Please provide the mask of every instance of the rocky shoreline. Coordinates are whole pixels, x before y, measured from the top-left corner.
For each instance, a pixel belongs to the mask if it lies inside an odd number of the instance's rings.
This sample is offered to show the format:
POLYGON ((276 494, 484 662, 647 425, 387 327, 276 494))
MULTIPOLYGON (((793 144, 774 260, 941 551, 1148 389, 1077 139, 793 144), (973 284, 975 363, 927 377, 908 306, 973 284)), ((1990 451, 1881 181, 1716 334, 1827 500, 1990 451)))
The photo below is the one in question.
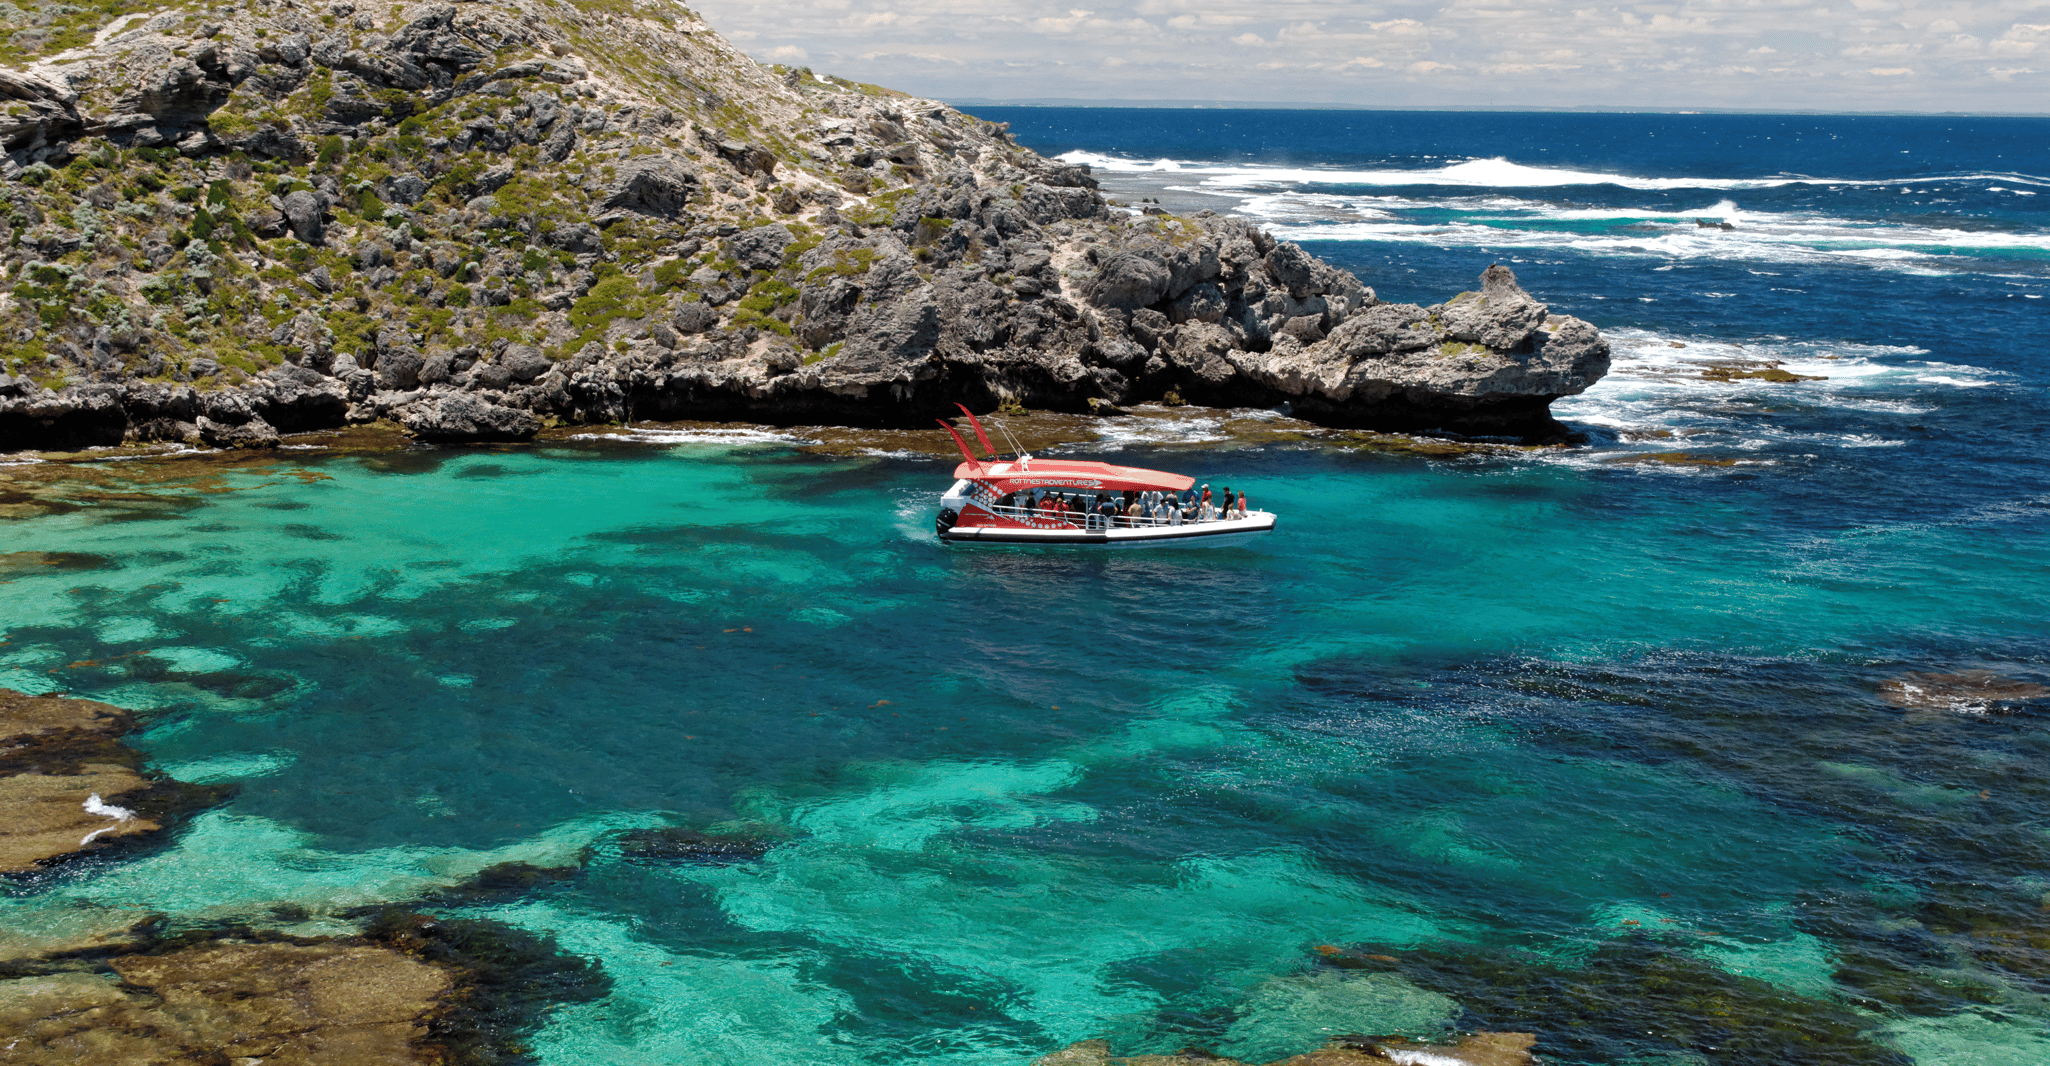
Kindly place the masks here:
POLYGON ((260 448, 283 434, 389 419, 424 441, 522 440, 551 425, 685 419, 888 427, 927 425, 955 404, 1076 412, 1157 400, 1229 407, 1279 407, 1325 426, 1557 439, 1549 402, 1584 390, 1608 370, 1608 343, 1587 322, 1553 315, 1495 266, 1474 290, 1429 307, 1381 302, 1362 281, 1234 217, 1123 213, 1107 204, 1087 170, 1044 159, 1012 143, 1007 130, 936 103, 798 70, 764 70, 687 12, 600 15, 548 0, 302 8, 259 1, 225 14, 123 20, 86 46, 36 54, 26 70, 1 71, 5 269, 16 285, 0 302, 0 452, 171 439, 260 448))

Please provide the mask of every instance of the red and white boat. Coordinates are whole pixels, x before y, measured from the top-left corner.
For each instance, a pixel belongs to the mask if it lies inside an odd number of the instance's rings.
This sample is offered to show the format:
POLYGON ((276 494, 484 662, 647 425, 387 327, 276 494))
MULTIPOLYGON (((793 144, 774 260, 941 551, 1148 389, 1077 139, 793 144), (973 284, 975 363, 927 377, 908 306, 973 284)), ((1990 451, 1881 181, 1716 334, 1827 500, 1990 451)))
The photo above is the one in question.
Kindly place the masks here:
POLYGON ((947 542, 1124 546, 1222 543, 1272 531, 1276 517, 1267 511, 1249 510, 1224 514, 1201 506, 1187 507, 1179 496, 1195 486, 1194 479, 1184 475, 1092 461, 1037 459, 1021 451, 1011 460, 999 459, 976 417, 963 407, 988 458, 977 460, 954 427, 941 420, 965 457, 954 473, 955 482, 943 497, 935 525, 936 536, 947 542), (1131 514, 1135 501, 1141 513, 1131 514))

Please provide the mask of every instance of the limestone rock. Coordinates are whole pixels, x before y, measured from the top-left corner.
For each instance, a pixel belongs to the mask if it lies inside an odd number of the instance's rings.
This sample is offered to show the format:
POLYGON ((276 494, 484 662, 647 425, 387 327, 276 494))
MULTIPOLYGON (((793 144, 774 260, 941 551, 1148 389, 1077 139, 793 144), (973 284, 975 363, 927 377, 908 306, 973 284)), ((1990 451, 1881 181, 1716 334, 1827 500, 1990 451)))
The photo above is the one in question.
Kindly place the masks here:
POLYGON ((541 429, 540 421, 528 412, 487 402, 466 394, 454 392, 437 392, 403 407, 395 415, 409 433, 422 440, 459 443, 527 440, 541 429))
POLYGON ((276 447, 281 441, 276 429, 259 416, 240 423, 218 421, 201 414, 195 420, 199 437, 206 444, 221 448, 255 449, 276 447))
POLYGON ((771 270, 781 265, 786 250, 795 239, 789 228, 779 224, 755 227, 742 232, 728 241, 728 251, 733 260, 748 270, 771 270))
POLYGON ((305 243, 316 245, 324 243, 325 232, 324 217, 326 206, 320 197, 303 189, 289 193, 282 200, 282 213, 289 224, 295 237, 305 243))
POLYGON ((665 154, 630 158, 619 165, 616 178, 607 191, 601 205, 604 210, 626 210, 654 216, 674 216, 683 212, 699 185, 698 175, 685 158, 665 154))
POLYGON ((530 381, 546 372, 553 365, 541 351, 533 346, 516 344, 507 347, 496 362, 505 368, 512 381, 524 383, 530 381))
POLYGON ((117 740, 136 727, 130 713, 104 703, 58 697, 34 697, 0 688, 0 775, 0 829, 0 873, 28 871, 47 861, 159 830, 162 824, 131 806, 154 784, 139 772, 140 756, 117 740))
POLYGON ((136 955, 114 959, 112 975, 72 972, 0 981, 0 1030, 8 1033, 8 1061, 29 1066, 84 1063, 287 1062, 315 1066, 398 1066, 438 1061, 437 1052, 418 1046, 429 1033, 428 1013, 453 982, 445 971, 392 950, 368 945, 266 943, 203 945, 163 955, 136 955))
POLYGON ((432 1, 408 7, 236 5, 209 12, 202 36, 169 16, 128 25, 111 38, 0 76, 0 173, 14 198, 0 229, 0 269, 43 293, 0 307, 0 335, 38 337, 43 361, 20 367, 55 388, 0 383, 0 449, 64 449, 196 435, 224 444, 266 444, 259 421, 283 434, 393 416, 445 440, 521 437, 531 424, 635 417, 922 426, 964 401, 1076 412, 1178 396, 1198 404, 1278 406, 1330 426, 1559 438, 1548 404, 1584 389, 1607 370, 1607 344, 1589 324, 1551 314, 1502 267, 1489 268, 1478 290, 1429 307, 1383 304, 1362 280, 1240 218, 1116 212, 1086 168, 1037 157, 996 127, 932 102, 754 65, 689 13, 658 16, 639 9, 579 16, 517 0, 432 1), (56 193, 51 168, 89 151, 111 171, 77 206, 56 193), (207 353, 230 350, 289 365, 245 376, 226 372, 207 353), (478 346, 513 329, 521 345, 440 363, 424 353, 478 346), (347 253, 355 270, 306 253, 323 242, 347 253), (251 164, 251 155, 294 160, 290 175, 251 164), (248 299, 216 300, 222 284, 249 287, 248 299))

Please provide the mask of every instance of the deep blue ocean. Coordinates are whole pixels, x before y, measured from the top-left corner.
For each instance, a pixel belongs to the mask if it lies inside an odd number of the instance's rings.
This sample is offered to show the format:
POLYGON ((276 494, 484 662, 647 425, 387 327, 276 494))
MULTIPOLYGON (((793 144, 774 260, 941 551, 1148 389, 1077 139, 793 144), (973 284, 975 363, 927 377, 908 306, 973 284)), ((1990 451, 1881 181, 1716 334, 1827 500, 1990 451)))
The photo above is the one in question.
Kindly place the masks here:
POLYGON ((915 454, 811 455, 789 434, 644 428, 625 439, 344 456, 301 450, 244 468, 104 463, 75 475, 77 509, 0 521, 0 550, 89 553, 84 569, 0 571, 0 686, 91 695, 141 712, 140 747, 172 775, 239 787, 167 847, 0 885, 0 923, 29 932, 133 916, 341 933, 350 907, 419 902, 500 862, 575 866, 574 874, 450 908, 545 933, 604 965, 610 993, 554 1012, 528 1042, 548 1065, 1015 1064, 1086 1038, 1127 1054, 1201 1047, 1257 1063, 1311 1050, 1333 1035, 1528 1030, 1550 1064, 2041 1066, 2050 1050, 2050 700, 1900 706, 1900 679, 1970 673, 2050 686, 2050 473, 2041 459, 2050 411, 2050 119, 975 108, 1041 152, 1091 163, 1110 196, 1245 215, 1356 273, 1385 299, 1437 303, 1502 261, 1537 299, 1602 327, 1616 348, 1612 375, 1554 410, 1589 443, 1565 450, 1435 460, 1298 444, 1235 445, 1200 417, 1167 434, 1127 426, 1064 453, 1176 470, 1240 488, 1281 517, 1277 532, 1245 547, 1115 554, 938 545, 930 521, 949 466, 915 454), (620 834, 663 825, 777 841, 762 860, 717 864, 635 853, 620 834), (1816 380, 1713 379, 1711 364, 1770 364, 1816 380))

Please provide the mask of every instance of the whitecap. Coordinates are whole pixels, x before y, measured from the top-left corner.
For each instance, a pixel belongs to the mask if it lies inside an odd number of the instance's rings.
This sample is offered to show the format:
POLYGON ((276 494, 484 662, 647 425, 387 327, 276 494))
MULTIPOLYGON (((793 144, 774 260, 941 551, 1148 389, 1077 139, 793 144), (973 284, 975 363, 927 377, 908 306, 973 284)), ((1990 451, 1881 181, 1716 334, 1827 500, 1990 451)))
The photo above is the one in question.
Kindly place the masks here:
POLYGON ((1847 179, 1785 174, 1753 177, 1653 176, 1520 164, 1503 157, 1471 158, 1437 167, 1360 169, 1303 167, 1158 158, 1143 160, 1078 150, 1059 155, 1062 161, 1109 173, 1166 173, 1207 175, 1205 184, 1218 186, 1296 184, 1333 184, 1379 186, 1443 186, 1489 188, 1543 188, 1582 185, 1613 185, 1643 191, 1694 189, 1735 190, 1775 188, 1799 184, 1846 186, 1891 186, 1956 182, 1995 181, 2050 186, 2050 177, 1974 172, 1901 179, 1847 179))

